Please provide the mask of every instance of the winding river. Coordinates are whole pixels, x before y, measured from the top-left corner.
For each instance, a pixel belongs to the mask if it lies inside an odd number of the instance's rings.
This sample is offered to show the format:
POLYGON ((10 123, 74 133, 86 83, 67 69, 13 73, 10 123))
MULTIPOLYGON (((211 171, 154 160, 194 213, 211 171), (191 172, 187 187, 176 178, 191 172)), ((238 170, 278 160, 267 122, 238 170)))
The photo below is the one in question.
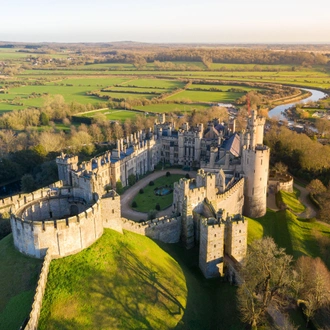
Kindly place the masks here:
POLYGON ((277 106, 272 109, 268 112, 269 117, 271 118, 277 116, 282 120, 285 119, 284 112, 287 109, 299 103, 306 103, 310 101, 317 101, 327 96, 325 93, 318 90, 299 88, 299 89, 307 91, 311 93, 312 93, 312 95, 302 100, 300 100, 296 102, 291 103, 277 106))

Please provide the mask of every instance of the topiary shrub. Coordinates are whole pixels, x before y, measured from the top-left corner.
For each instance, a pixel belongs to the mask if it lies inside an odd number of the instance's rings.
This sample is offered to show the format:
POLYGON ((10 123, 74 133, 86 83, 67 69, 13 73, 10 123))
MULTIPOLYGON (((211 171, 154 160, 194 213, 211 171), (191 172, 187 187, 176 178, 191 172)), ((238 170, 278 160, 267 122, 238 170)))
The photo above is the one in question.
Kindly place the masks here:
POLYGON ((145 191, 141 188, 139 191, 140 194, 143 194, 144 192, 145 191))
POLYGON ((133 201, 132 203, 132 207, 135 208, 137 207, 137 205, 136 201, 133 201))
POLYGON ((154 186, 154 181, 150 181, 149 184, 149 186, 154 186))
POLYGON ((170 171, 166 172, 166 177, 168 177, 172 174, 169 172, 170 171))
POLYGON ((148 213, 148 220, 150 220, 155 219, 157 215, 157 211, 155 210, 150 210, 148 213))
POLYGON ((160 211, 161 208, 159 204, 157 202, 155 209, 158 211, 160 211))

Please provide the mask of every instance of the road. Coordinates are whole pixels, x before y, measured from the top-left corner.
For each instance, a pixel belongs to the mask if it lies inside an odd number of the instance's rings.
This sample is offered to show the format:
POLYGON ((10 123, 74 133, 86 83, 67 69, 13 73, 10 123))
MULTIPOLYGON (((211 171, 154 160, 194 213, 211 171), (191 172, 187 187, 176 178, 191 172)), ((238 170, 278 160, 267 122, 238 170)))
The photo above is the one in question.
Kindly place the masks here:
MULTIPOLYGON (((186 171, 178 169, 168 169, 154 172, 140 180, 127 190, 121 195, 121 216, 128 219, 137 221, 142 219, 147 221, 147 213, 139 212, 131 209, 131 204, 135 196, 139 191, 140 189, 145 187, 150 181, 166 175, 166 172, 170 172, 172 174, 182 174, 184 175, 188 173, 191 177, 195 177, 197 172, 191 171, 186 171)), ((172 206, 162 211, 158 212, 157 216, 171 215, 172 211, 172 206)))

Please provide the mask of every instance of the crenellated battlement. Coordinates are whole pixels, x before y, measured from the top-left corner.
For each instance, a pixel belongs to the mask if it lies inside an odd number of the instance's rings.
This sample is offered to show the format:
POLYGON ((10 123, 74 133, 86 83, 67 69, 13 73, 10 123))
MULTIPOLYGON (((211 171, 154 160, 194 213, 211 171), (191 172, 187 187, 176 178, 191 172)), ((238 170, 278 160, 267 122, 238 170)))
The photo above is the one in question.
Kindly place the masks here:
POLYGON ((175 243, 179 242, 180 238, 181 226, 181 217, 177 216, 178 217, 163 217, 138 223, 133 221, 122 218, 122 225, 123 229, 137 233, 151 238, 159 240, 166 243, 175 243))

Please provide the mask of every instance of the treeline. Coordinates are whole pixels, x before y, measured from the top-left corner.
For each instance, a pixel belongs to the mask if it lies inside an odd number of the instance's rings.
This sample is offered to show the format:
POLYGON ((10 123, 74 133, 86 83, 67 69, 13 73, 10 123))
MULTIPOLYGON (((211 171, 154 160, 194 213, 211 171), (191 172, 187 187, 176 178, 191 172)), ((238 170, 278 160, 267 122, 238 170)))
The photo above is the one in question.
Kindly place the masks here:
MULTIPOLYGON (((210 48, 206 49, 198 48, 181 48, 177 49, 171 49, 153 52, 148 51, 135 53, 131 51, 125 52, 120 50, 115 54, 106 55, 104 59, 96 59, 94 63, 108 62, 109 63, 138 63, 140 67, 147 63, 154 62, 159 65, 161 69, 164 69, 162 62, 170 61, 179 62, 203 62, 206 67, 210 67, 211 63, 246 64, 263 64, 267 65, 278 64, 303 66, 318 65, 326 65, 330 61, 328 57, 320 53, 307 52, 301 51, 274 51, 263 49, 248 49, 230 48, 226 49, 218 48, 210 48)), ((175 68, 174 66, 170 69, 175 68)))
MULTIPOLYGON (((79 155, 81 159, 88 159, 94 155, 106 150, 110 149, 114 146, 117 139, 125 137, 138 130, 149 130, 153 125, 155 120, 154 116, 147 117, 144 115, 137 116, 133 119, 126 119, 123 123, 117 122, 110 122, 105 115, 101 113, 93 117, 91 125, 82 124, 78 127, 73 125, 65 132, 56 130, 56 127, 50 127, 48 130, 40 131, 28 129, 22 132, 18 132, 10 129, 4 129, 0 131, 0 185, 5 183, 22 177, 22 189, 28 191, 33 190, 40 186, 48 184, 57 180, 57 168, 54 159, 61 151, 79 155)), ((225 108, 213 107, 203 111, 193 111, 191 115, 179 116, 175 114, 171 114, 167 119, 176 123, 177 128, 183 123, 188 121, 192 126, 202 122, 206 126, 207 122, 213 118, 228 119, 228 114, 225 108)))
POLYGON ((330 146, 325 146, 314 140, 310 139, 307 135, 294 132, 283 126, 279 127, 275 122, 265 134, 265 142, 271 149, 271 163, 274 164, 278 162, 282 162, 287 165, 291 173, 296 176, 309 181, 317 177, 326 185, 328 185, 330 178, 330 165, 329 161, 330 157, 330 146))

